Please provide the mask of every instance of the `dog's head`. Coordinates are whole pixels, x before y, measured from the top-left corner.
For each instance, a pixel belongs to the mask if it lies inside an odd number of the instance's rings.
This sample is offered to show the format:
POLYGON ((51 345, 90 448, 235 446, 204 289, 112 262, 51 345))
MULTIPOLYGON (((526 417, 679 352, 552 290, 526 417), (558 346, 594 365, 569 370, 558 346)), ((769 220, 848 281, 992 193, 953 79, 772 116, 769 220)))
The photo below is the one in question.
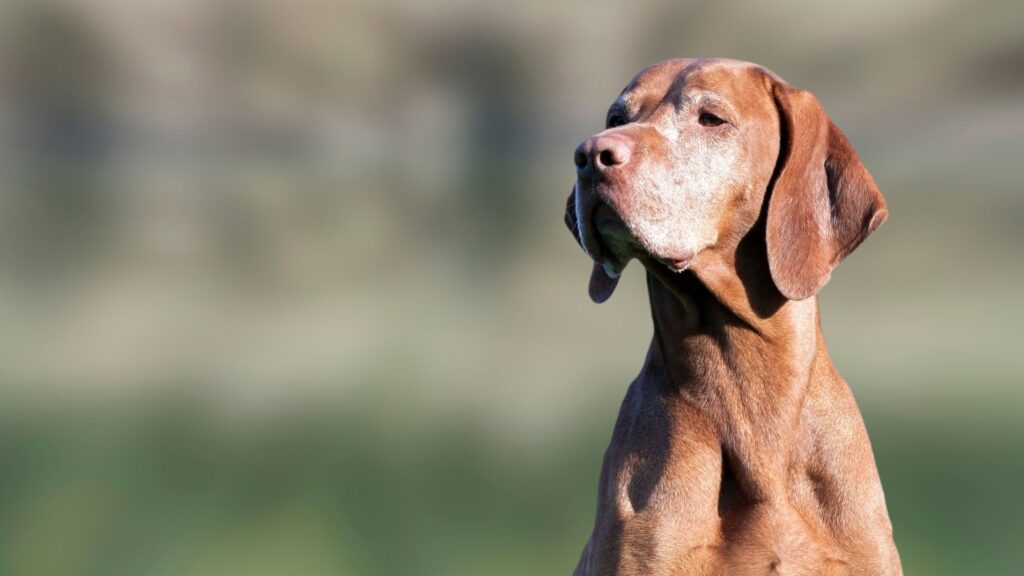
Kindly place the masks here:
POLYGON ((566 223, 595 263, 590 286, 591 297, 599 302, 609 298, 625 265, 635 257, 682 272, 703 252, 734 245, 763 217, 769 269, 776 288, 787 298, 799 300, 813 296, 828 280, 833 268, 887 218, 885 200, 843 134, 834 126, 813 94, 794 88, 764 68, 745 62, 717 60, 671 60, 648 67, 633 79, 608 110, 605 130, 583 141, 574 153, 578 179, 567 204, 566 223))

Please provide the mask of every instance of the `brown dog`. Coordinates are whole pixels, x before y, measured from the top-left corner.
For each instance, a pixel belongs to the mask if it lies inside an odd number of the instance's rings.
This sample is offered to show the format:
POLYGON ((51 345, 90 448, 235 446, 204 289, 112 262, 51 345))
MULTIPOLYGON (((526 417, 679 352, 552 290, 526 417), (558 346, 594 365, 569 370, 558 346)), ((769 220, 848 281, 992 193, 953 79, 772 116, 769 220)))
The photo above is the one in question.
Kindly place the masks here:
POLYGON ((730 60, 670 60, 644 69, 624 90, 609 110, 606 130, 584 141, 574 153, 579 178, 567 206, 566 223, 594 262, 589 295, 599 303, 610 295, 625 264, 634 257, 645 265, 655 333, 645 363, 623 402, 600 478, 596 523, 575 575, 898 575, 902 572, 869 440, 851 392, 830 361, 819 324, 816 294, 828 280, 832 269, 887 218, 885 201, 853 149, 811 93, 794 88, 763 67, 730 60))

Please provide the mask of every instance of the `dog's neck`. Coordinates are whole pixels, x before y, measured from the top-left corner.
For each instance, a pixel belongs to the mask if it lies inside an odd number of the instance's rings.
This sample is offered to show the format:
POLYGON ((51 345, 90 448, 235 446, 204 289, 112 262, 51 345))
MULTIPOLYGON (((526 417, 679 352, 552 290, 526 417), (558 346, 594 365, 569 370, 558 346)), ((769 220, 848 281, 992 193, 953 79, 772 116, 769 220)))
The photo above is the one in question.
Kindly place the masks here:
POLYGON ((712 419, 730 432, 725 437, 746 439, 727 449, 745 493, 757 499, 768 499, 784 489, 774 471, 785 465, 805 394, 812 379, 832 372, 821 335, 816 296, 803 301, 788 301, 775 290, 765 264, 758 268, 755 260, 710 254, 680 274, 652 262, 645 263, 655 332, 645 369, 663 373, 664 393, 678 394, 713 412, 712 419))
POLYGON ((647 272, 648 290, 656 339, 664 359, 679 383, 684 383, 686 371, 676 372, 674 365, 704 361, 684 352, 716 351, 719 358, 730 366, 740 367, 743 357, 757 356, 781 364, 776 369, 788 366, 803 371, 809 369, 821 347, 817 297, 801 301, 784 301, 778 304, 766 304, 761 298, 749 296, 747 289, 735 274, 722 273, 714 267, 706 267, 698 271, 676 273, 663 268, 647 272))

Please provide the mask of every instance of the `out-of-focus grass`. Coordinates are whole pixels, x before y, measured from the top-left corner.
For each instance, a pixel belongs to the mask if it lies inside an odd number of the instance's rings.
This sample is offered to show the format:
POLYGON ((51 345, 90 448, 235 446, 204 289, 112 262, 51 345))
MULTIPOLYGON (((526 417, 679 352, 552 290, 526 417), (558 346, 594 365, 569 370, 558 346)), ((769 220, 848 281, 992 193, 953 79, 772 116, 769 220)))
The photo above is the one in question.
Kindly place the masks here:
POLYGON ((588 528, 600 442, 593 438, 561 439, 542 454, 517 455, 495 450, 478 429, 436 427, 411 436, 396 435, 389 425, 358 406, 309 415, 303 422, 263 426, 246 432, 226 431, 204 416, 202 406, 183 405, 138 413, 133 419, 109 414, 50 414, 48 418, 8 419, 2 429, 0 499, 5 512, 0 530, 0 572, 11 574, 512 574, 568 571, 588 528))
POLYGON ((1024 432, 1024 423, 1005 414, 994 417, 982 406, 975 404, 941 418, 909 418, 880 406, 865 407, 864 413, 872 441, 906 574, 961 575, 965 574, 1008 575, 1017 574, 1024 558, 1018 544, 1022 532, 1020 519, 1024 513, 1024 498, 1018 493, 1024 474, 1024 447, 1019 440, 1024 432))
MULTIPOLYGON (((484 429, 462 423, 432 424, 412 434, 372 415, 381 413, 374 398, 352 406, 326 406, 298 421, 232 431, 218 424, 199 404, 169 401, 131 416, 105 413, 6 415, 0 431, 0 506, 5 511, 0 529, 0 571, 7 574, 99 575, 345 574, 438 575, 566 574, 571 571, 592 522, 597 474, 617 402, 610 399, 580 421, 571 434, 554 439, 540 450, 499 449, 484 429)), ((1015 574, 1021 558, 1015 551, 1024 499, 1016 496, 1024 470, 1021 422, 987 420, 984 414, 967 411, 939 421, 888 414, 882 405, 865 408, 907 575, 1015 574)))

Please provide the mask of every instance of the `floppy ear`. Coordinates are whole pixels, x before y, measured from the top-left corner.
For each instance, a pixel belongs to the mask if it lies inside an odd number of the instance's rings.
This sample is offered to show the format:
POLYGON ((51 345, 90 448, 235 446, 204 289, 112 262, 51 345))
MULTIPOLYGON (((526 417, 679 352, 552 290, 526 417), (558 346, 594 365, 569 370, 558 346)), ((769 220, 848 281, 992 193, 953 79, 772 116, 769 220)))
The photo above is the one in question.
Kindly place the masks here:
POLYGON ((856 153, 843 134, 831 121, 816 98, 810 93, 776 81, 773 91, 780 118, 782 141, 774 186, 771 192, 767 213, 766 238, 769 267, 774 282, 782 294, 791 300, 803 300, 816 294, 829 280, 832 269, 887 218, 886 202, 856 153))
MULTIPOLYGON (((596 303, 602 303, 608 299, 616 288, 619 278, 609 276, 601 265, 595 262, 591 273, 588 291, 590 298, 596 303)), ((575 186, 568 198, 564 220, 566 225, 578 243, 582 246, 576 212, 576 197, 575 186)))

